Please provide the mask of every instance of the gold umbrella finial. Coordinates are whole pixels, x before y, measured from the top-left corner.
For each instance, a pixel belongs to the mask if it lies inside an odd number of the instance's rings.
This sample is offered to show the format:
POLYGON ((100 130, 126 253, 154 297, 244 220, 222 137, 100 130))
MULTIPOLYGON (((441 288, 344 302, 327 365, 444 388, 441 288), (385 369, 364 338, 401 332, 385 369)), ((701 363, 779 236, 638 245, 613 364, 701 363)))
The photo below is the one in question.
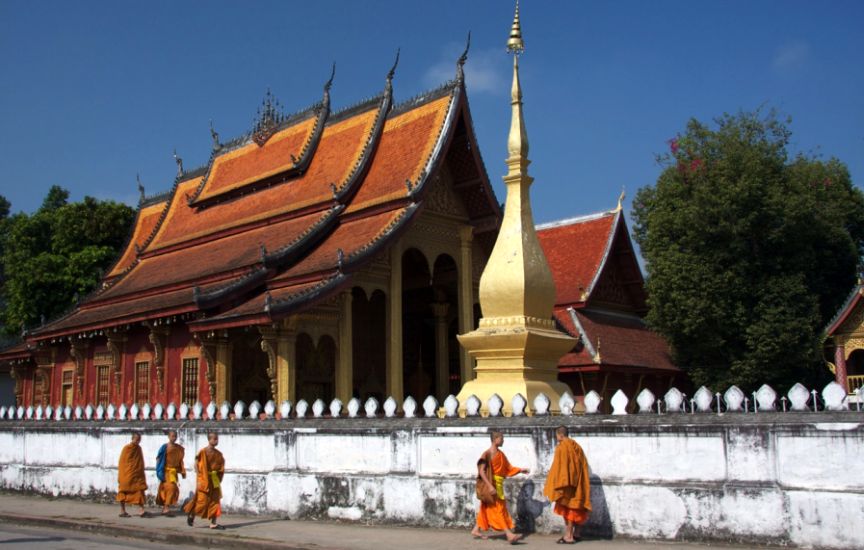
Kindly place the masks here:
POLYGON ((524 52, 524 40, 523 42, 519 14, 519 2, 517 0, 516 3, 514 18, 511 28, 510 35, 507 44, 507 52, 518 55, 524 52))

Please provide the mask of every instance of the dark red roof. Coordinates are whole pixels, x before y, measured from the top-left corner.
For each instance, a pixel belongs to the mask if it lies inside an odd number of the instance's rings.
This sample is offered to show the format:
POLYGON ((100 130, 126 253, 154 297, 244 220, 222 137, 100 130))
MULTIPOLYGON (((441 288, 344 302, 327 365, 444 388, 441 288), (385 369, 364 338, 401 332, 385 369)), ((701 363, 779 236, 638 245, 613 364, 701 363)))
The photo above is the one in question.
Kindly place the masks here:
POLYGON ((639 317, 617 313, 594 311, 584 309, 572 310, 565 308, 556 308, 555 317, 559 322, 573 337, 582 337, 582 344, 577 351, 566 354, 559 362, 559 367, 566 371, 567 368, 593 366, 637 367, 654 370, 679 371, 672 361, 668 345, 662 337, 648 329, 639 317), (574 314, 577 322, 572 321, 574 314))
POLYGON ((536 231, 554 278, 557 292, 556 305, 571 305, 585 302, 593 287, 610 249, 615 228, 620 217, 620 211, 611 211, 540 225, 536 231))

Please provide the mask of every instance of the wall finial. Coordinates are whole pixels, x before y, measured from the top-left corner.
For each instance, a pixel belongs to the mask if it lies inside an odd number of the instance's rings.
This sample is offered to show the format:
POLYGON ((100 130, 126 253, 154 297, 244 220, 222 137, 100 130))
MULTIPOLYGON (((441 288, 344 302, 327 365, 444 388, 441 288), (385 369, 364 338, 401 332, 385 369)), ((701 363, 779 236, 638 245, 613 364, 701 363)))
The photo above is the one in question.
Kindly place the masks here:
POLYGON ((623 203, 626 197, 626 190, 622 185, 622 190, 620 195, 619 196, 617 205, 616 210, 620 212, 623 208, 623 203))
POLYGON ((524 42, 522 36, 519 14, 519 2, 517 0, 515 10, 513 22, 511 28, 510 35, 507 44, 507 52, 518 55, 524 52, 524 42))

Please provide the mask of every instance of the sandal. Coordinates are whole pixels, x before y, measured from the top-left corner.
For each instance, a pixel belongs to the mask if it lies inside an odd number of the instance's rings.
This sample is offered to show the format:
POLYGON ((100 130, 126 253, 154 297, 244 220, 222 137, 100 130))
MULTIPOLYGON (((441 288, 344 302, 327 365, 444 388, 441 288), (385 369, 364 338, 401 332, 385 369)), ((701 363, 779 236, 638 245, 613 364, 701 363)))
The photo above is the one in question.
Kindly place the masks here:
POLYGON ((567 540, 562 537, 556 541, 556 544, 575 544, 577 541, 575 539, 570 541, 567 540))
POLYGON ((123 512, 119 514, 120 519, 121 518, 127 518, 131 517, 131 515, 125 512, 123 512))
POLYGON ((225 530, 225 528, 224 526, 220 524, 215 524, 217 525, 211 525, 209 528, 209 529, 214 530, 225 530))
POLYGON ((187 520, 187 525, 191 527, 193 526, 194 518, 195 517, 191 515, 187 515, 186 522, 187 520))

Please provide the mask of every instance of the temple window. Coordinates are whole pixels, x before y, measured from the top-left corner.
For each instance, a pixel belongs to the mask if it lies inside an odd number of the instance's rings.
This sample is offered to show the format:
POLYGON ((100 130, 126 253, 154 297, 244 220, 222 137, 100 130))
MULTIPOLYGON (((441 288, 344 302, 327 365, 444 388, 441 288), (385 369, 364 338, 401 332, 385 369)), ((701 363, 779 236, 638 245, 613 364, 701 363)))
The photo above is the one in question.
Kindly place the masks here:
POLYGON ((44 377, 40 376, 37 374, 34 380, 34 393, 33 402, 34 406, 42 405, 44 396, 44 377))
POLYGON ((143 361, 145 362, 136 362, 135 367, 135 401, 140 405, 149 402, 149 362, 143 361))
POLYGON ((106 405, 109 403, 110 373, 111 366, 106 365, 96 367, 97 373, 97 404, 106 405))
POLYGON ((199 363, 198 358, 184 358, 182 366, 182 401, 191 405, 198 401, 198 375, 199 363))

